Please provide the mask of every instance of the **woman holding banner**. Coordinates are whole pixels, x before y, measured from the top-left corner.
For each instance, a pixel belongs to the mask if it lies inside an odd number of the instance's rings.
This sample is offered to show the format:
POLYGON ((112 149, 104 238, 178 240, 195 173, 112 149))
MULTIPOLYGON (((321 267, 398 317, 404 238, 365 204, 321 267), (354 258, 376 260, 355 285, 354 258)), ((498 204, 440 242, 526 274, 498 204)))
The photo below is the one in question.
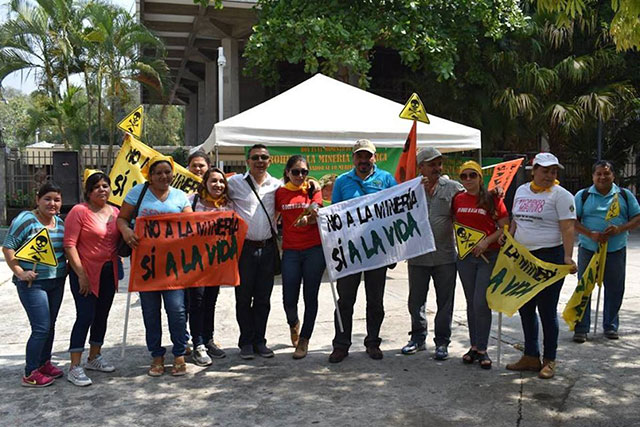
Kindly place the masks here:
POLYGON ((48 182, 39 188, 36 198, 36 206, 34 210, 20 213, 12 222, 2 246, 4 257, 13 274, 13 281, 16 286, 19 298, 27 314, 31 327, 31 334, 26 346, 26 359, 25 374, 22 378, 22 387, 45 387, 51 385, 55 379, 63 376, 63 372, 50 362, 54 336, 55 324, 62 301, 67 268, 63 247, 64 223, 58 216, 62 203, 61 188, 52 182, 48 182), (39 262, 34 263, 21 260, 24 256, 37 260, 52 257, 57 261, 57 267, 51 267, 39 262), (46 227, 49 239, 46 235, 41 234, 46 227))
POLYGON ((318 309, 318 294, 325 263, 320 236, 316 222, 317 210, 322 204, 322 195, 318 183, 308 179, 309 168, 306 159, 298 154, 289 158, 285 167, 284 176, 285 185, 276 191, 276 211, 282 214, 283 230, 282 280, 283 284, 283 302, 290 330, 292 344, 296 348, 293 354, 293 359, 300 359, 306 356, 318 309), (303 294, 305 306, 304 320, 301 331, 297 308, 302 280, 304 281, 303 294))
MULTIPOLYGON (((558 170, 563 167, 552 153, 538 153, 533 160, 533 181, 522 185, 516 191, 512 208, 513 220, 510 231, 512 235, 515 230, 514 239, 523 245, 537 258, 550 263, 572 265, 572 272, 578 270, 572 258, 574 239, 574 222, 576 218, 574 199, 570 192, 560 186, 557 180, 558 170)), ((557 307, 564 277, 542 290, 519 309, 525 342, 524 354, 518 362, 506 366, 508 370, 538 372, 539 378, 548 379, 554 377, 559 328, 557 314, 557 307), (543 330, 543 361, 541 364, 538 338, 538 320, 536 314, 536 308, 539 314, 543 330)))
POLYGON ((452 203, 452 210, 456 223, 457 240, 460 241, 461 236, 470 236, 466 228, 482 232, 483 236, 475 245, 469 254, 457 260, 457 269, 462 282, 467 304, 467 317, 471 347, 463 357, 463 362, 471 365, 476 359, 482 369, 491 369, 492 362, 487 352, 488 341, 491 327, 491 311, 487 304, 486 293, 490 278, 500 247, 498 241, 502 234, 503 227, 509 223, 508 213, 502 199, 487 192, 483 185, 482 168, 476 161, 467 161, 461 165, 459 177, 465 189, 454 197, 452 203))
MULTIPOLYGON (((214 329, 215 308, 220 288, 216 284, 212 286, 200 287, 192 287, 187 290, 189 297, 189 322, 194 348, 193 361, 200 366, 208 366, 212 364, 211 358, 224 358, 227 354, 213 341, 214 329)), ((215 212, 233 210, 232 203, 228 198, 227 181, 223 171, 218 168, 210 168, 202 175, 202 180, 196 193, 189 197, 193 211, 215 212)))
MULTIPOLYGON (((134 232, 129 225, 135 210, 136 206, 140 200, 138 216, 145 216, 193 211, 184 192, 170 186, 173 178, 174 168, 173 158, 156 153, 146 164, 141 171, 147 179, 147 183, 135 185, 127 194, 122 205, 117 221, 118 228, 125 242, 134 248, 138 245, 138 239, 134 232)), ((163 300, 167 315, 171 339, 173 346, 174 363, 171 374, 175 376, 186 375, 186 366, 184 358, 187 340, 186 329, 186 316, 184 300, 184 289, 139 292, 146 332, 146 339, 147 347, 153 359, 148 375, 155 377, 164 375, 164 355, 166 350, 161 344, 162 335, 161 316, 160 310, 163 300)))
POLYGON ((107 320, 118 283, 118 266, 117 245, 120 235, 116 225, 119 209, 107 204, 111 191, 111 182, 108 176, 101 171, 86 169, 84 175, 84 193, 85 203, 74 206, 67 216, 64 240, 65 251, 71 267, 69 276, 71 291, 75 300, 76 318, 71 334, 69 351, 71 359, 67 379, 76 386, 87 386, 93 384, 80 364, 88 331, 91 329, 89 355, 85 368, 103 372, 112 372, 116 369, 102 357, 101 352, 107 326, 107 320))

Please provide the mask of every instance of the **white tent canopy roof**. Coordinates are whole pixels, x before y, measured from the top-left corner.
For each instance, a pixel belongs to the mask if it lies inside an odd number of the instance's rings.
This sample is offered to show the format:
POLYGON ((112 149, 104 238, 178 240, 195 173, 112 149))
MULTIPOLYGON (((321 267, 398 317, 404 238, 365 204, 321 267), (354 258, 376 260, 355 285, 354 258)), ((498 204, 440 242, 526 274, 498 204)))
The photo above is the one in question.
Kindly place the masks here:
MULTIPOLYGON (((399 118, 403 105, 320 74, 316 75, 285 92, 246 111, 217 123, 202 147, 207 152, 212 151, 216 143, 220 146, 248 146, 259 143, 269 146, 352 146, 357 139, 367 138, 380 147, 402 147, 411 128, 411 121, 399 118)), ((429 114, 430 124, 418 123, 417 131, 418 146, 433 146, 444 152, 481 149, 481 135, 479 130, 431 115, 429 114)), ((428 113, 428 99, 425 108, 428 113)))

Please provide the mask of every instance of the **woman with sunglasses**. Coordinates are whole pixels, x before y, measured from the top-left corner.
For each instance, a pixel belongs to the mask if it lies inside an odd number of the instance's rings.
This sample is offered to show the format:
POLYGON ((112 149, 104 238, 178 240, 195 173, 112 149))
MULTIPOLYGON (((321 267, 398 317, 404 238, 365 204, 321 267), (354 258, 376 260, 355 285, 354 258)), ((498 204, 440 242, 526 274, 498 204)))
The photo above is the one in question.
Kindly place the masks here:
MULTIPOLYGON (((537 258, 550 263, 571 265, 573 272, 577 271, 573 257, 575 211, 574 198, 569 191, 560 186, 557 180, 558 170, 564 168, 552 153, 538 153, 533 160, 532 181, 517 188, 514 198, 512 213, 514 218, 509 230, 515 239, 526 248, 537 258)), ((549 379, 554 376, 559 331, 557 307, 564 280, 563 278, 542 290, 519 309, 525 342, 524 354, 518 362, 506 365, 507 370, 522 371, 536 371, 540 379, 549 379), (539 323, 536 309, 539 315, 543 331, 543 360, 541 364, 538 336, 539 323)))
POLYGON ((458 224, 483 232, 485 235, 465 257, 457 260, 457 268, 463 287, 467 303, 467 317, 471 348, 462 358, 464 363, 471 364, 477 360, 483 369, 491 369, 492 362, 487 352, 488 343, 491 326, 491 313, 486 298, 486 292, 491 274, 497 258, 500 246, 498 241, 502 234, 503 227, 508 224, 508 213, 502 199, 487 192, 483 185, 482 169, 476 161, 467 161, 461 165, 459 177, 465 191, 458 193, 452 201, 452 209, 455 220, 458 224))
MULTIPOLYGON (((193 359, 194 363, 200 366, 208 366, 212 364, 211 358, 224 358, 227 354, 213 341, 214 329, 214 320, 215 308, 220 289, 219 286, 208 286, 204 287, 192 287, 187 290, 189 297, 189 322, 194 348, 193 359)), ((194 212, 211 212, 233 210, 232 205, 228 197, 228 189, 227 180, 223 171, 218 168, 210 168, 202 175, 202 180, 195 194, 191 195, 189 199, 194 212)))
MULTIPOLYGON (((193 212, 185 193, 179 189, 170 186, 173 178, 174 168, 173 159, 169 156, 157 154, 146 163, 141 172, 148 182, 133 187, 126 195, 117 220, 117 225, 124 241, 133 248, 137 247, 138 239, 130 225, 138 199, 142 199, 139 207, 138 216, 147 216, 172 213, 193 212)), ((153 359, 147 375, 154 377, 159 377, 165 373, 164 358, 166 350, 162 345, 161 305, 163 300, 168 320, 171 340, 173 344, 172 351, 175 359, 171 373, 174 376, 186 375, 186 366, 184 357, 187 342, 185 305, 184 300, 184 289, 175 289, 159 291, 147 291, 139 293, 146 334, 146 343, 153 359)))
POLYGON ((26 359, 25 374, 22 378, 22 387, 45 387, 53 384, 54 380, 63 376, 63 372, 51 363, 51 356, 56 321, 63 297, 67 266, 63 247, 64 223, 58 216, 62 203, 61 188, 52 182, 48 182, 39 188, 36 198, 36 208, 19 214, 12 222, 2 246, 4 257, 13 274, 13 279, 19 298, 28 317, 31 328, 31 334, 26 345, 26 359), (32 245, 34 258, 40 253, 46 254, 48 250, 47 244, 52 247, 57 261, 57 267, 51 267, 41 263, 34 264, 30 262, 16 259, 15 255, 24 245, 35 237, 35 241, 32 245), (47 228, 51 241, 47 242, 45 237, 35 236, 47 228))
POLYGON ((316 224, 317 210, 322 204, 322 195, 318 184, 308 178, 309 171, 306 159, 298 154, 288 158, 284 173, 284 186, 276 191, 276 211, 282 215, 283 231, 282 280, 283 284, 283 302, 290 330, 292 344, 296 348, 293 354, 293 359, 300 359, 306 356, 318 309, 318 294, 325 263, 319 232, 316 224), (302 282, 304 282, 303 293, 305 308, 303 324, 301 331, 297 307, 302 282))

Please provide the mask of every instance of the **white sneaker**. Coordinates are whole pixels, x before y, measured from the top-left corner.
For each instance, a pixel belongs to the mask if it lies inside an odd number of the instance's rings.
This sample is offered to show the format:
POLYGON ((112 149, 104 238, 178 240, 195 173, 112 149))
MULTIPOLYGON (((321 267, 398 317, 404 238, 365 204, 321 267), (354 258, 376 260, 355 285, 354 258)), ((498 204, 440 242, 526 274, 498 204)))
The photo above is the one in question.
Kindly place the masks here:
POLYGON ((197 346, 192 354, 192 358, 195 364, 199 366, 210 366, 213 362, 207 353, 207 349, 205 345, 202 344, 197 346))
POLYGON ((68 371, 67 380, 73 384, 81 387, 88 386, 92 384, 92 380, 85 374, 84 369, 78 365, 73 367, 68 371))
POLYGON ((109 373, 115 371, 115 367, 107 362, 99 353, 95 358, 91 360, 87 360, 85 367, 86 369, 109 373))

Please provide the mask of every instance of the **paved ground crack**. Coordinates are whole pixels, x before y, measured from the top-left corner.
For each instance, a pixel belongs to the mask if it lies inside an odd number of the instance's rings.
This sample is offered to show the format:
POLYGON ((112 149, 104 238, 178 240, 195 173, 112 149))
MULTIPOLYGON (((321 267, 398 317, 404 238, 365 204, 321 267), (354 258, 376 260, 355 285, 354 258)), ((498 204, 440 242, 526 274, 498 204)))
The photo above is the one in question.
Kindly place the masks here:
POLYGON ((522 421, 523 415, 522 417, 523 407, 523 396, 524 384, 524 380, 522 372, 520 372, 520 386, 518 402, 518 417, 516 421, 516 427, 520 427, 522 421))

